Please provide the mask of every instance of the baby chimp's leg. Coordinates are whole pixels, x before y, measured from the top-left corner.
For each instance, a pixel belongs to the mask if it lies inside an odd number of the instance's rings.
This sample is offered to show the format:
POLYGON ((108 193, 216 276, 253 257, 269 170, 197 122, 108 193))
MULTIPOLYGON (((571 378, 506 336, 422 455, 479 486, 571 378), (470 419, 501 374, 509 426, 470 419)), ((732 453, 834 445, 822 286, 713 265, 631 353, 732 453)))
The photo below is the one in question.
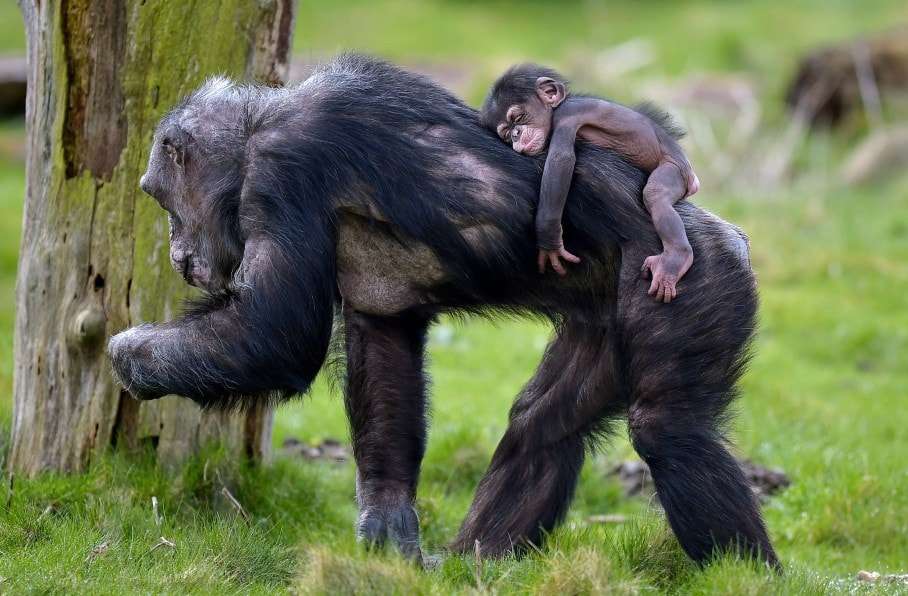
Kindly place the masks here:
POLYGON ((673 163, 664 162, 652 172, 643 191, 644 202, 651 216, 657 233, 663 245, 663 253, 645 258, 642 270, 651 272, 652 278, 649 294, 667 303, 677 296, 677 283, 689 269, 693 261, 693 254, 681 218, 673 207, 674 203, 686 196, 688 190, 686 180, 680 169, 673 163))

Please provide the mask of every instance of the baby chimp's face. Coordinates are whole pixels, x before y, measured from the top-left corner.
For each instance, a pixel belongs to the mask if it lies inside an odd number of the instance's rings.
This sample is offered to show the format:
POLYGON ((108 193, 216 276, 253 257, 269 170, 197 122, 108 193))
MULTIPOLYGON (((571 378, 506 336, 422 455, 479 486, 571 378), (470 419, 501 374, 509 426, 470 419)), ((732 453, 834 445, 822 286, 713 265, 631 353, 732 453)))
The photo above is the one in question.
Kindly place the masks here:
POLYGON ((553 108, 534 95, 530 97, 523 103, 510 106, 506 113, 505 120, 498 125, 496 130, 500 138, 511 145, 514 150, 525 155, 537 155, 544 151, 551 132, 553 108))
POLYGON ((508 107, 503 121, 497 125, 496 131, 500 138, 511 145, 515 151, 527 155, 537 155, 545 150, 551 133, 553 112, 566 98, 566 90, 564 84, 549 77, 544 76, 537 79, 534 93, 529 94, 523 102, 514 104, 508 107))

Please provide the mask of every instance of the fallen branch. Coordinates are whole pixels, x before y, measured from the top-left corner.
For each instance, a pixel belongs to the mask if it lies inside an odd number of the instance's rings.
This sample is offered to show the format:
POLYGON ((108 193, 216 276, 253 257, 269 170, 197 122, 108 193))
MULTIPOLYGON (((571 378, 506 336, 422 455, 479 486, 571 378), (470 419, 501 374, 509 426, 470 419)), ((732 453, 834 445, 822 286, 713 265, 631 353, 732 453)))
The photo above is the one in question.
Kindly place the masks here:
POLYGON ((242 505, 231 493, 226 486, 222 486, 221 493, 246 521, 250 521, 250 517, 248 513, 242 505))
POLYGON ((851 56, 854 63, 855 72, 858 83, 858 88, 864 110, 872 128, 877 129, 881 128, 883 124, 883 119, 880 94, 873 68, 870 50, 866 42, 858 42, 851 46, 851 56))
POLYGON ((44 518, 51 514, 55 509, 54 504, 52 503, 47 505, 40 515, 36 519, 36 524, 41 522, 44 518))
POLYGON ((153 552, 160 547, 167 547, 173 549, 175 548, 175 543, 167 539, 163 536, 161 536, 156 544, 148 551, 149 553, 153 552))

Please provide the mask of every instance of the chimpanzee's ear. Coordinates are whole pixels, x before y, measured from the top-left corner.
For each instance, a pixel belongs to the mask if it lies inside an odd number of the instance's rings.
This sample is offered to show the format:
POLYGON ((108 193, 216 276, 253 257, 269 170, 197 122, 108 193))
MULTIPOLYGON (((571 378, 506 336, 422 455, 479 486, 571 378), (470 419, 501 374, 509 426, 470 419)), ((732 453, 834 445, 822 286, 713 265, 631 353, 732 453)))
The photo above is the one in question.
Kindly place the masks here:
POLYGON ((179 123, 174 123, 159 132, 161 145, 165 154, 177 165, 183 166, 185 161, 185 151, 192 138, 188 131, 182 128, 179 123))
POLYGON ((536 82, 536 86, 537 94, 543 103, 553 108, 557 107, 563 102, 566 97, 566 89, 564 84, 549 77, 539 77, 536 82))

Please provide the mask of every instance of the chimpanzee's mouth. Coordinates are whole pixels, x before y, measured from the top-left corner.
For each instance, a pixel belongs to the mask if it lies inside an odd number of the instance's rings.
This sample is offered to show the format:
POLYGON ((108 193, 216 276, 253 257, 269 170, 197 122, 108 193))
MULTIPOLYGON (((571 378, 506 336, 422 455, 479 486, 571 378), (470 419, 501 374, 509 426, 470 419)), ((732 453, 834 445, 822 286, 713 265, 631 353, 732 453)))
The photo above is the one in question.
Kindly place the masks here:
POLYGON ((194 285, 192 275, 192 268, 191 257, 187 257, 182 264, 182 269, 181 274, 184 280, 190 285, 194 285))

